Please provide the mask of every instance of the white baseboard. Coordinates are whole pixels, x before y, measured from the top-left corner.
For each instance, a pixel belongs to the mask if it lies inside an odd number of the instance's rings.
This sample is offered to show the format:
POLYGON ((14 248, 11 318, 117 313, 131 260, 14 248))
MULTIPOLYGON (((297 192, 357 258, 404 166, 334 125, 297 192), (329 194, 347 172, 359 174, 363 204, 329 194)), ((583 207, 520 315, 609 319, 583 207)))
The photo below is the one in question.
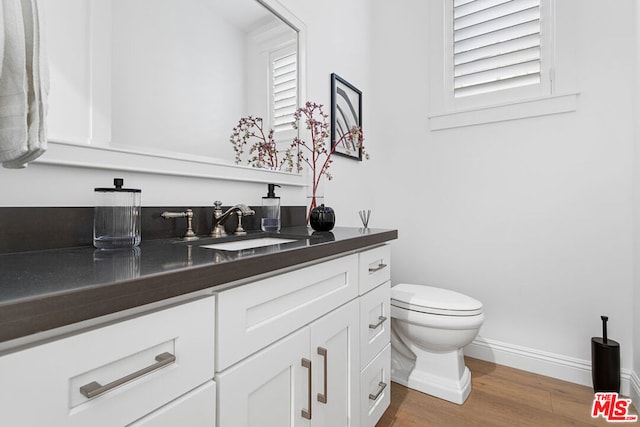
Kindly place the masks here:
POLYGON ((631 385, 631 390, 629 396, 634 404, 636 410, 640 410, 640 378, 636 372, 632 372, 630 379, 631 385))
MULTIPOLYGON (((535 373, 590 387, 592 387, 591 364, 590 360, 583 360, 560 355, 483 338, 479 336, 470 344, 464 348, 464 354, 470 357, 535 373)), ((621 369, 621 386, 620 395, 630 396, 636 407, 640 406, 640 380, 637 374, 627 369, 621 369)))

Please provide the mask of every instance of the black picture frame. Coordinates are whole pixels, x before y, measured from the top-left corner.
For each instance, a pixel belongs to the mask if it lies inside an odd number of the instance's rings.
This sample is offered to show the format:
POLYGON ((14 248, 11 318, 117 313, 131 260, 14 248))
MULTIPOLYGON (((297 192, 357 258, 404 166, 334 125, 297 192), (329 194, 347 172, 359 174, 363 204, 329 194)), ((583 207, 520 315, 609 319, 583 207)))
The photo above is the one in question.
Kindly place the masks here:
MULTIPOLYGON (((362 130, 362 92, 354 86, 333 72, 331 75, 331 143, 332 149, 341 136, 354 126, 359 126, 362 130)), ((353 145, 350 147, 344 144, 347 141, 342 141, 339 146, 335 148, 334 154, 357 160, 362 161, 362 149, 353 145)))

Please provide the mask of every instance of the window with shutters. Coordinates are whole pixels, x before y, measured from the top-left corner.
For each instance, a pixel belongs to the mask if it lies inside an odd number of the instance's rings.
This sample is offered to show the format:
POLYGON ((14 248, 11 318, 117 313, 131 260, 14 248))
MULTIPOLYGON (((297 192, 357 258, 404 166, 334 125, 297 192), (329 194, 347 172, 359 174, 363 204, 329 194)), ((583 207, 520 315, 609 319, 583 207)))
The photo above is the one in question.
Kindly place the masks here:
POLYGON ((453 93, 455 98, 470 96, 528 86, 540 85, 542 80, 541 29, 541 0, 453 0, 453 44, 452 48, 453 66, 453 93))
POLYGON ((554 33, 554 0, 442 0, 430 2, 430 75, 431 121, 432 129, 446 128, 546 114, 545 108, 550 107, 550 113, 572 111, 575 107, 575 98, 558 97, 552 103, 539 101, 556 97, 554 85, 555 70, 554 65, 555 46, 554 33))
POLYGON ((290 138, 291 134, 294 130, 293 126, 294 116, 297 106, 298 83, 297 78, 298 74, 297 57, 295 46, 293 46, 272 52, 270 61, 271 67, 271 89, 270 104, 271 126, 274 131, 274 136, 276 140, 290 138))
POLYGON ((548 10, 550 0, 445 0, 447 4, 445 8, 446 17, 445 28, 447 36, 445 40, 447 87, 450 105, 455 109, 500 103, 551 94, 553 70, 553 47, 551 18, 548 10))

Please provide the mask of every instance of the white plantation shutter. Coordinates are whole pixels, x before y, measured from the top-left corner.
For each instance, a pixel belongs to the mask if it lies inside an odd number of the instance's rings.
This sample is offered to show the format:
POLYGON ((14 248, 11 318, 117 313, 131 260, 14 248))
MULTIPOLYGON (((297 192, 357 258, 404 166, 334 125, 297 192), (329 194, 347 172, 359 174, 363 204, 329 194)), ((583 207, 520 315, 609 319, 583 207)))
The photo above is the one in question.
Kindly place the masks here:
POLYGON ((454 0, 453 27, 454 97, 458 98, 524 86, 539 84, 541 80, 541 15, 540 0, 454 0))
POLYGON ((275 132, 280 132, 293 129, 294 114, 297 106, 297 53, 295 51, 288 53, 274 56, 272 60, 272 97, 271 108, 272 126, 275 132))

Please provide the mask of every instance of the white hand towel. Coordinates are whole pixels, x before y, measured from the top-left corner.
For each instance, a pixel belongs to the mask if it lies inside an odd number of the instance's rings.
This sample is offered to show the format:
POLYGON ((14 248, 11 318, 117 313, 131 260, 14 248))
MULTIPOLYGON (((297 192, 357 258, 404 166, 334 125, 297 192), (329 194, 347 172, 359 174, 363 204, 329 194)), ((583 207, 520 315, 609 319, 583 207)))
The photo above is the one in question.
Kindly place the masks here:
POLYGON ((19 0, 2 0, 3 7, 4 47, 2 70, 0 77, 0 161, 4 162, 15 159, 22 155, 27 141, 27 125, 26 121, 27 111, 27 90, 24 24, 22 16, 22 7, 19 0))
POLYGON ((40 16, 37 0, 2 0, 4 20, 4 34, 5 44, 0 82, 0 160, 6 168, 22 168, 42 154, 46 149, 46 118, 48 87, 48 68, 40 30, 40 16))

